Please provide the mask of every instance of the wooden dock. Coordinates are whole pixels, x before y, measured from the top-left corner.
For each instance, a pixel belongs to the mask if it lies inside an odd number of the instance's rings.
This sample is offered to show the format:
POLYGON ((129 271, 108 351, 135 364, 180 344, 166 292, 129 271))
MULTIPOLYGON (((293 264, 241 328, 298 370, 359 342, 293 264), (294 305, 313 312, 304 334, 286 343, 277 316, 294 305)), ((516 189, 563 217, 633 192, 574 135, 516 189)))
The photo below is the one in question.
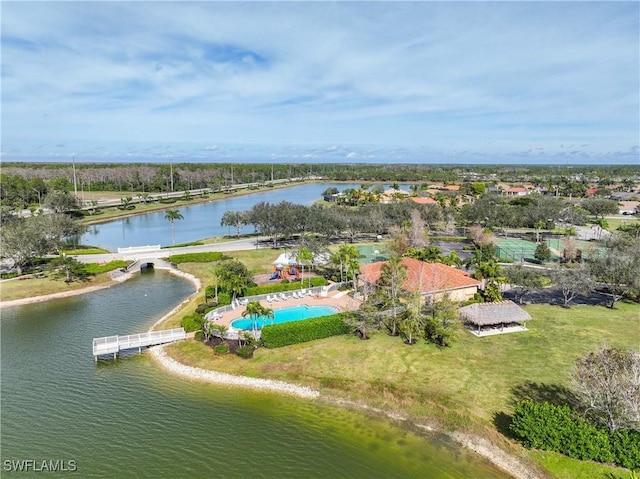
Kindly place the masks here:
POLYGON ((93 354, 96 361, 99 355, 113 355, 115 360, 119 351, 137 348, 140 352, 142 348, 157 345, 164 344, 180 340, 186 339, 186 333, 183 327, 175 329, 149 332, 124 336, 112 336, 96 338, 93 339, 93 354))

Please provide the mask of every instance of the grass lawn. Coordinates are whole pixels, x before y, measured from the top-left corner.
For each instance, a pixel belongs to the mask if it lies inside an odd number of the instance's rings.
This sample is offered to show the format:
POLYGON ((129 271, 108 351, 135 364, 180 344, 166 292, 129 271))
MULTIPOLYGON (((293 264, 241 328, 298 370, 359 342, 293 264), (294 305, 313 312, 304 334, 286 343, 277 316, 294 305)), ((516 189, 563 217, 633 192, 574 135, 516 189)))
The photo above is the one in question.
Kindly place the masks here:
MULTIPOLYGON (((468 427, 495 437, 502 426, 501 418, 511 413, 515 400, 526 397, 556 400, 561 398, 568 383, 568 375, 577 357, 604 344, 626 348, 637 348, 640 325, 640 307, 636 304, 620 303, 615 311, 599 306, 575 306, 570 309, 545 305, 531 305, 526 308, 534 319, 528 323, 529 332, 477 338, 462 330, 457 341, 451 348, 441 349, 422 343, 408 347, 399 339, 380 333, 365 342, 348 335, 272 350, 258 348, 252 360, 240 360, 234 356, 213 356, 211 349, 193 341, 178 343, 166 348, 181 362, 203 368, 250 376, 277 379, 308 385, 332 396, 346 397, 390 410, 404 410, 416 416, 441 419, 451 427, 468 427)), ((565 458, 544 459, 551 456, 531 453, 530 457, 553 472, 555 477, 592 478, 594 470, 590 464, 565 458)), ((624 471, 603 466, 601 471, 624 471)))
POLYGON ((90 277, 89 281, 78 281, 68 284, 63 280, 54 280, 49 277, 20 280, 16 279, 0 282, 0 297, 2 301, 6 301, 56 293, 76 290, 98 285, 110 281, 109 273, 103 273, 90 277))

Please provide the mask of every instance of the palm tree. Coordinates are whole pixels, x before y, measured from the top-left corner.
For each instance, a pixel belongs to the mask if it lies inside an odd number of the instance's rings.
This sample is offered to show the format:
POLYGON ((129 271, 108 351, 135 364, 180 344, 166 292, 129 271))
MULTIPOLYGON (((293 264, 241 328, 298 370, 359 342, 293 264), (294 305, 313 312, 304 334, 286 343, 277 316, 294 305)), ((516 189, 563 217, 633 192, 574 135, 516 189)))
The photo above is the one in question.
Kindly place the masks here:
POLYGON ((167 210, 165 214, 164 218, 169 221, 171 225, 173 244, 175 244, 175 232, 174 223, 176 220, 180 220, 184 219, 183 215, 179 212, 180 211, 175 209, 173 210, 167 210))
POLYGON ((246 307, 245 311, 242 312, 242 317, 250 316, 252 323, 252 330, 254 338, 255 338, 257 334, 258 324, 258 317, 265 317, 270 319, 274 319, 274 314, 272 309, 265 307, 258 301, 250 301, 246 307))

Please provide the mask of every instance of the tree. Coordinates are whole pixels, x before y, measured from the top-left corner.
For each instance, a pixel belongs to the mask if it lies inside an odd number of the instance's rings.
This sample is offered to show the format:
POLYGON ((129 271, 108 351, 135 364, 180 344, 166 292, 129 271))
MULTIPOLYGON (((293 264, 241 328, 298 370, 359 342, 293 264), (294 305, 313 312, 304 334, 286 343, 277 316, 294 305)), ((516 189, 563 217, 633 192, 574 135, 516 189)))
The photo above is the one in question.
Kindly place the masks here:
POLYGON ((392 336, 398 335, 398 308, 400 304, 400 300, 403 293, 402 286, 404 280, 407 276, 407 267, 401 262, 402 258, 398 255, 392 254, 387 262, 382 266, 380 279, 378 281, 378 291, 377 295, 384 307, 391 309, 391 318, 384 323, 392 336))
POLYGON ((228 259, 220 262, 218 266, 215 270, 216 277, 220 284, 221 289, 232 294, 232 300, 239 296, 253 279, 247 268, 243 263, 236 259, 228 259))
POLYGON ((79 204, 77 198, 65 191, 51 191, 45 198, 45 205, 56 213, 65 213, 79 209, 79 204))
POLYGON ((639 351, 617 349, 605 346, 578 359, 571 376, 572 389, 578 402, 578 407, 589 417, 597 423, 606 427, 612 431, 624 428, 640 430, 640 355, 639 351))
POLYGON ((381 328, 382 324, 381 314, 375 302, 370 297, 368 300, 363 302, 357 310, 345 318, 345 322, 358 334, 361 340, 368 340, 370 336, 370 332, 379 330, 381 328))
MULTIPOLYGON (((310 250, 305 247, 301 247, 296 257, 296 261, 301 265, 301 290, 303 287, 304 267, 307 266, 309 270, 314 259, 314 256, 310 250)), ((309 275, 309 287, 311 287, 311 275, 309 275)))
POLYGON ((270 319, 274 319, 274 313, 272 309, 265 307, 258 301, 252 301, 247 304, 245 311, 242 312, 242 317, 246 317, 248 316, 251 318, 253 335, 254 339, 257 335, 258 325, 258 320, 260 317, 270 319))
POLYGON ((20 275, 24 267, 30 264, 33 259, 44 256, 55 251, 61 247, 65 239, 71 236, 82 234, 87 227, 75 223, 71 218, 63 214, 52 213, 47 215, 38 215, 26 218, 8 216, 4 218, 0 234, 2 240, 0 244, 0 254, 4 257, 12 260, 17 271, 20 275))
POLYGON ((515 265, 504 268, 503 273, 507 283, 518 286, 515 296, 517 302, 522 303, 525 296, 533 290, 542 288, 543 284, 543 275, 539 272, 521 265, 515 265))
POLYGON ((552 278, 556 286, 561 292, 564 300, 563 305, 566 309, 577 294, 588 295, 595 287, 595 283, 588 268, 583 264, 576 267, 566 266, 561 265, 553 271, 552 278))
POLYGON ((640 275, 638 275, 638 264, 640 264, 640 240, 626 236, 621 235, 611 237, 605 244, 606 248, 603 254, 596 255, 590 262, 590 269, 596 280, 604 284, 611 295, 610 308, 614 308, 617 301, 621 299, 627 294, 640 288, 640 275))
POLYGON ((422 218, 419 210, 415 209, 411 211, 410 227, 408 232, 409 246, 419 248, 426 244, 427 240, 427 235, 425 227, 425 222, 422 218))
POLYGON ((333 262, 340 265, 341 277, 341 281, 352 279, 354 287, 355 289, 355 276, 359 269, 359 264, 358 259, 361 257, 360 253, 354 245, 343 244, 336 253, 332 257, 333 262), (350 279, 349 272, 351 272, 351 277, 350 279))
POLYGON ((542 263, 546 262, 550 260, 552 254, 550 249, 546 242, 542 242, 538 244, 534 253, 534 258, 542 263))
POLYGON ((441 298, 433 300, 425 306, 426 320, 425 335, 425 339, 436 344, 440 347, 447 347, 453 342, 460 326, 458 306, 445 295, 441 298))
POLYGON ((245 212, 237 211, 225 211, 221 219, 221 226, 225 226, 234 227, 236 230, 236 235, 238 238, 243 225, 247 224, 247 215, 245 212))
POLYGON ((411 248, 407 250, 404 256, 420 260, 421 261, 430 263, 441 262, 443 260, 441 247, 436 246, 425 246, 421 248, 411 248))
POLYGON ((423 310, 425 302, 424 297, 418 292, 413 292, 408 295, 405 310, 399 320, 399 329, 402 335, 405 339, 406 344, 411 345, 415 344, 418 339, 424 337, 427 325, 426 321, 426 317, 423 310))
POLYGON ((49 270, 51 271, 53 279, 63 278, 67 284, 77 280, 86 280, 88 275, 84 264, 79 262, 71 257, 63 255, 52 260, 49 264, 49 270))
POLYGON ((581 202, 581 207, 588 211, 597 218, 600 217, 604 218, 604 216, 617 214, 619 211, 619 207, 617 202, 613 200, 606 199, 600 198, 587 198, 581 202))
POLYGON ((170 222, 171 227, 173 244, 175 244, 175 231, 174 224, 176 220, 180 220, 184 219, 183 215, 176 209, 172 209, 174 210, 166 210, 164 218, 170 222))

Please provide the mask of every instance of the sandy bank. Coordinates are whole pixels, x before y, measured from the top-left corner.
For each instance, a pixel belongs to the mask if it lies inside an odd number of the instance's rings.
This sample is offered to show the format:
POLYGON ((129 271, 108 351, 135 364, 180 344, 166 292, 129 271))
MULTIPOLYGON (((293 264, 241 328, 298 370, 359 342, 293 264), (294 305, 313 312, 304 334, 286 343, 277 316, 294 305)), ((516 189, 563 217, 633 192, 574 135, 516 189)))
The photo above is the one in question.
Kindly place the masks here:
POLYGON ((173 373, 189 379, 230 386, 237 386, 247 388, 270 391, 294 395, 299 397, 310 398, 320 397, 320 393, 309 388, 298 386, 284 382, 264 379, 252 378, 196 368, 184 365, 169 357, 165 352, 163 346, 157 346, 150 349, 151 355, 163 368, 173 373))

